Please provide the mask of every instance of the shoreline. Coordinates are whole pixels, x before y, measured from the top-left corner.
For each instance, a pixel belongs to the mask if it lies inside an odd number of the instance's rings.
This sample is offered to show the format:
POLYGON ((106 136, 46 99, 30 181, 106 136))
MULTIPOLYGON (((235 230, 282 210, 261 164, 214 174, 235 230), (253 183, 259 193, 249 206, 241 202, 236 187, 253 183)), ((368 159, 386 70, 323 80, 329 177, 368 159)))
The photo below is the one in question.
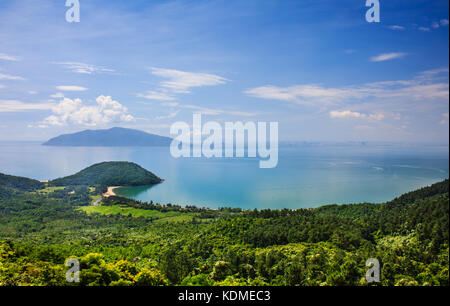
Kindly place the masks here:
POLYGON ((103 193, 102 196, 102 197, 106 198, 112 196, 118 196, 114 193, 114 189, 116 189, 121 187, 123 186, 108 186, 107 188, 107 192, 103 193))

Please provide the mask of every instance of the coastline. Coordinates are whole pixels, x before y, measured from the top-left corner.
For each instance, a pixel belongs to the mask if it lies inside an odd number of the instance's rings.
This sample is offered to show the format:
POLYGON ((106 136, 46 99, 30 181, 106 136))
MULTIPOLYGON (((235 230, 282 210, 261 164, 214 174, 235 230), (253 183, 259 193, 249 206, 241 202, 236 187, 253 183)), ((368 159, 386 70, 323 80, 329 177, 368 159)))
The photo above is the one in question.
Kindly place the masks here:
POLYGON ((107 192, 103 193, 102 196, 103 197, 108 198, 106 197, 114 196, 118 196, 114 193, 114 189, 122 187, 123 186, 108 186, 107 188, 107 192))

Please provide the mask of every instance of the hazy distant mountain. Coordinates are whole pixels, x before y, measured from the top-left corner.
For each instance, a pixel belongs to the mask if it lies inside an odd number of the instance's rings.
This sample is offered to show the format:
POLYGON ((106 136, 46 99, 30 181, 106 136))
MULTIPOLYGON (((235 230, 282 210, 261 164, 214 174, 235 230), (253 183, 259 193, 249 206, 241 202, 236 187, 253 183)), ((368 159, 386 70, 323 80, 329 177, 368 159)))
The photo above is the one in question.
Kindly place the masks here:
POLYGON ((42 145, 53 146, 169 146, 172 140, 171 138, 152 134, 137 130, 115 127, 114 128, 103 130, 87 130, 71 134, 66 134, 58 136, 47 141, 42 145))

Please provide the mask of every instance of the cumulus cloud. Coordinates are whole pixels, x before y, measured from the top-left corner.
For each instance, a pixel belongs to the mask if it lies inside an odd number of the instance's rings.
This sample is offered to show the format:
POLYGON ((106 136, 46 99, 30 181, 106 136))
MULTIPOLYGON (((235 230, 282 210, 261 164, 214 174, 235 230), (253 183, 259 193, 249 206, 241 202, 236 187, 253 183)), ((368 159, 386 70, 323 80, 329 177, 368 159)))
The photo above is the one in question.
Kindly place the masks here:
POLYGON ((110 96, 105 96, 101 95, 96 100, 96 105, 84 105, 81 99, 75 99, 63 98, 58 105, 52 107, 53 115, 46 117, 41 125, 43 126, 54 125, 65 125, 71 123, 88 126, 93 126, 106 124, 114 122, 127 122, 134 121, 134 117, 128 113, 127 108, 118 102, 113 100, 110 96))
POLYGON ((0 60, 14 61, 18 61, 21 59, 18 57, 9 55, 4 53, 0 53, 0 60))
POLYGON ((227 80, 223 77, 217 75, 205 73, 190 72, 171 69, 158 68, 152 67, 150 69, 150 73, 156 76, 166 79, 158 84, 158 88, 155 90, 148 91, 142 94, 138 94, 137 96, 152 100, 170 101, 175 100, 175 95, 182 94, 191 93, 191 89, 196 87, 213 86, 225 84, 227 80))
POLYGON ((375 56, 370 58, 370 61, 374 62, 378 62, 390 60, 394 59, 401 58, 407 55, 407 53, 401 52, 393 52, 391 53, 386 53, 375 56))
POLYGON ((84 63, 76 62, 54 62, 54 64, 60 65, 66 69, 67 69, 73 72, 83 74, 92 74, 109 73, 113 73, 116 71, 113 69, 107 68, 99 66, 92 65, 84 63))
POLYGON ((59 85, 61 86, 56 86, 57 89, 63 91, 84 91, 88 90, 87 88, 79 86, 73 85, 59 85))
POLYGON ((443 26, 448 26, 449 24, 449 20, 447 19, 441 19, 440 21, 440 25, 443 26))

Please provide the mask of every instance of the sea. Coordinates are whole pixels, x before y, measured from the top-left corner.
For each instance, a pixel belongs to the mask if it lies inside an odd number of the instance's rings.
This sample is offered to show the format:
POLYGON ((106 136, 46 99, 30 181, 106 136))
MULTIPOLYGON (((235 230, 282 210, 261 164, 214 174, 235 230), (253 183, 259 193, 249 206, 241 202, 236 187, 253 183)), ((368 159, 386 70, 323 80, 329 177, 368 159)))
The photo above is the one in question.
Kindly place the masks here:
POLYGON ((143 201, 163 204, 190 205, 213 208, 228 207, 239 207, 245 209, 291 209, 316 207, 327 204, 358 203, 366 202, 379 203, 388 201, 402 194, 437 182, 449 177, 449 145, 376 144, 358 143, 321 143, 286 145, 280 147, 277 167, 270 169, 259 168, 259 158, 173 158, 168 147, 61 147, 43 146, 38 142, 0 142, 0 173, 27 177, 44 181, 73 174, 95 163, 106 161, 128 161, 136 163, 164 179, 163 183, 154 186, 126 187, 114 190, 119 195, 143 201))

